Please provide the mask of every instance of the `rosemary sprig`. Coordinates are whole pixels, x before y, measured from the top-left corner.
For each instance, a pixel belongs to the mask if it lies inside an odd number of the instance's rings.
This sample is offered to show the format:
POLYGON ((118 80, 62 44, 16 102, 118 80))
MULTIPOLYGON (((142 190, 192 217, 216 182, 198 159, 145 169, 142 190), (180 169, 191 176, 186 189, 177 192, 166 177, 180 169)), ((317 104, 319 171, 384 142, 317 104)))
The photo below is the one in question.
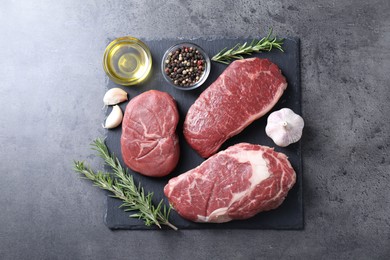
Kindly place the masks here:
POLYGON ((225 64, 229 64, 232 60, 237 59, 244 59, 243 55, 250 55, 253 53, 257 53, 265 51, 270 51, 275 48, 283 52, 282 46, 284 39, 278 39, 275 37, 271 37, 272 33, 272 27, 267 36, 259 40, 254 39, 249 45, 246 41, 244 44, 238 43, 233 48, 229 49, 225 48, 211 58, 213 59, 211 60, 225 64))
POLYGON ((91 168, 84 165, 84 162, 76 161, 74 163, 74 169, 77 173, 81 174, 83 178, 91 180, 96 187, 109 191, 113 194, 112 197, 117 198, 123 201, 123 204, 119 207, 123 207, 125 211, 132 211, 136 212, 129 217, 142 219, 146 226, 157 225, 160 229, 163 224, 177 231, 177 227, 169 222, 169 216, 171 207, 167 208, 163 203, 162 199, 156 207, 152 201, 153 193, 148 192, 145 196, 145 192, 139 183, 138 187, 135 183, 132 176, 128 174, 127 170, 122 167, 119 161, 115 156, 110 154, 107 147, 104 143, 105 142, 98 137, 91 145, 93 150, 97 151, 99 157, 103 158, 106 164, 112 168, 113 174, 100 171, 94 172, 91 168))

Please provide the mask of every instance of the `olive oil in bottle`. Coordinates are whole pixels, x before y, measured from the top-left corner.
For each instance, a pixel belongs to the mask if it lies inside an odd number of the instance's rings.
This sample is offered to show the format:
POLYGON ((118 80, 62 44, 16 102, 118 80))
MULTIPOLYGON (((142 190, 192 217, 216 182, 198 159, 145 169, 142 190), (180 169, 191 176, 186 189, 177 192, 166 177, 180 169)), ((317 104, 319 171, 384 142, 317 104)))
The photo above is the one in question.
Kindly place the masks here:
POLYGON ((144 80, 148 75, 150 71, 152 61, 150 52, 147 46, 139 40, 131 37, 124 37, 114 40, 107 48, 104 57, 104 68, 108 76, 116 83, 124 85, 132 85, 137 84, 144 80))

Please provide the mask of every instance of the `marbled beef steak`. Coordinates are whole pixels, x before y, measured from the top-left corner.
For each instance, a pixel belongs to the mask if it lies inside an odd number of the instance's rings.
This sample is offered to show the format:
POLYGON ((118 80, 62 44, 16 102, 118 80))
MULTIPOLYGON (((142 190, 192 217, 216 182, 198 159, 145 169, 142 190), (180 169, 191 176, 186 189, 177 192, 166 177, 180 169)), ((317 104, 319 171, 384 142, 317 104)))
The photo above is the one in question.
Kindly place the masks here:
POLYGON ((206 158, 215 153, 226 140, 239 133, 248 125, 268 112, 277 102, 282 95, 287 86, 285 77, 282 75, 278 66, 266 59, 250 58, 251 59, 238 60, 231 63, 212 85, 204 91, 190 108, 185 119, 183 130, 185 138, 189 145, 203 157, 206 158))
POLYGON ((227 222, 234 219, 244 219, 249 218, 260 212, 277 208, 284 200, 288 192, 295 183, 296 179, 296 174, 286 156, 282 153, 275 152, 272 148, 245 143, 239 143, 214 155, 197 167, 170 180, 164 188, 164 192, 173 208, 183 217, 189 220, 197 222, 211 222, 218 223, 227 222))
POLYGON ((168 174, 174 169, 178 162, 180 151, 178 137, 176 132, 179 116, 175 100, 167 93, 155 90, 150 90, 139 95, 130 100, 126 108, 122 124, 121 146, 122 156, 126 165, 133 170, 147 176, 158 177, 164 176, 168 174))

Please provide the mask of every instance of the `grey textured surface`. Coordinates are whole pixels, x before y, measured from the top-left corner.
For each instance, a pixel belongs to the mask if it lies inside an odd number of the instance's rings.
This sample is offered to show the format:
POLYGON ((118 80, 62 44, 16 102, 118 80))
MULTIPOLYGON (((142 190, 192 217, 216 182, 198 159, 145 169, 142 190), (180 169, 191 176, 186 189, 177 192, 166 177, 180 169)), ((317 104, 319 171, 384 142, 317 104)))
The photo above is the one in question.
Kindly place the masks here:
POLYGON ((281 259, 387 259, 390 255, 390 161, 389 157, 390 67, 390 4, 389 0, 369 1, 244 1, 137 1, 15 1, 5 0, 0 3, 0 100, 3 108, 0 118, 1 163, 0 168, 0 254, 2 259, 154 259, 160 258, 183 259, 281 259), (98 167, 102 163, 94 157, 88 146, 92 139, 105 133, 99 126, 104 117, 100 99, 104 93, 107 82, 101 64, 101 57, 108 38, 130 34, 147 39, 182 37, 247 37, 264 32, 269 27, 273 27, 277 34, 301 37, 303 115, 307 123, 302 143, 303 155, 305 213, 305 231, 271 231, 209 230, 176 232, 134 231, 111 232, 103 223, 105 194, 71 172, 72 159, 86 158, 98 167))

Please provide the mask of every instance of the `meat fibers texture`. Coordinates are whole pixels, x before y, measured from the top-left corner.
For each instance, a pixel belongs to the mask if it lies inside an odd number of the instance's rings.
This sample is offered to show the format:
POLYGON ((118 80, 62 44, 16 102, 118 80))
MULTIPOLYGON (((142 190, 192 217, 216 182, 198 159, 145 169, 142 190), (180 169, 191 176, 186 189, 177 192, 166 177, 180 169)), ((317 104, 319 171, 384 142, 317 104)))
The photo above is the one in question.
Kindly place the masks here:
POLYGON ((279 153, 268 147, 246 143, 241 143, 233 146, 212 156, 197 167, 170 180, 164 188, 164 192, 173 208, 184 218, 196 222, 206 222, 221 223, 236 219, 247 219, 260 212, 274 209, 281 205, 290 190, 296 182, 296 174, 285 154, 279 153))
POLYGON ((288 85, 278 66, 266 59, 251 58, 232 62, 218 78, 215 82, 210 85, 198 98, 190 108, 185 119, 183 131, 186 140, 191 147, 202 157, 206 158, 217 152, 221 145, 229 138, 239 133, 246 127, 254 121, 270 111, 280 98, 288 85))
POLYGON ((180 151, 178 137, 176 132, 179 116, 175 100, 167 93, 155 90, 150 90, 135 97, 129 102, 126 108, 122 124, 121 146, 122 156, 124 161, 127 166, 133 170, 147 176, 156 177, 161 177, 170 173, 177 166, 180 151))

